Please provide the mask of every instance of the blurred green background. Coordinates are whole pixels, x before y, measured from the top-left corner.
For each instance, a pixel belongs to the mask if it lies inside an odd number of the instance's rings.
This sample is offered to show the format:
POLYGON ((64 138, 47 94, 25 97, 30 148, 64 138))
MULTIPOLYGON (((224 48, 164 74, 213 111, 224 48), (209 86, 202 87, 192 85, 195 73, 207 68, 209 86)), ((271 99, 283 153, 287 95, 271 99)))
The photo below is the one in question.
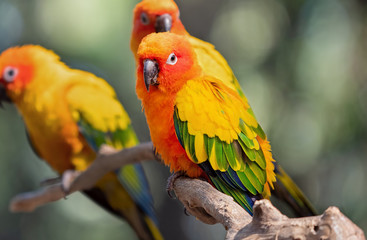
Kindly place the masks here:
MULTIPOLYGON (((344 213, 363 229, 367 230, 366 178, 367 166, 367 1, 316 0, 177 0, 181 10, 181 18, 188 31, 193 35, 213 43, 228 60, 240 82, 260 122, 267 133, 272 144, 274 156, 302 188, 320 212, 332 205, 338 206, 344 213)), ((132 10, 137 1, 127 0, 0 0, 0 51, 15 45, 29 43, 40 44, 55 51, 69 66, 90 71, 106 79, 116 90, 120 99, 133 120, 134 127, 142 141, 149 141, 149 136, 143 113, 135 94, 135 74, 133 57, 129 48, 129 41, 132 24, 132 10)), ((135 239, 134 234, 127 224, 106 213, 80 194, 73 194, 68 199, 49 204, 29 214, 13 214, 8 211, 9 200, 18 193, 37 189, 41 180, 55 176, 54 172, 34 155, 27 142, 22 121, 14 106, 6 105, 5 110, 0 110, 0 240, 85 239, 135 239)), ((169 174, 168 169, 155 162, 146 162, 144 166, 150 182, 163 234, 168 239, 224 239, 225 232, 221 225, 209 226, 184 215, 182 205, 176 200, 169 199, 165 191, 165 182, 169 174)))

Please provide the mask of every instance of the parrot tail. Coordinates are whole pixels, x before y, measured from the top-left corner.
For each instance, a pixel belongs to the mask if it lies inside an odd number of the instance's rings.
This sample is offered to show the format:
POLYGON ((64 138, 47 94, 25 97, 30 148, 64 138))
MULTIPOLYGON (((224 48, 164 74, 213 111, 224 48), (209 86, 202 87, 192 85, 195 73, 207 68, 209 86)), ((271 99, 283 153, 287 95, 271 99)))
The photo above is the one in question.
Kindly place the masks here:
POLYGON ((297 216, 303 217, 304 216, 311 216, 318 215, 317 212, 310 202, 303 193, 293 181, 279 165, 275 164, 275 171, 277 180, 274 184, 274 189, 272 192, 273 195, 280 199, 284 201, 290 206, 297 216))
POLYGON ((157 222, 149 216, 144 213, 139 209, 135 209, 139 211, 137 212, 131 212, 126 215, 126 212, 123 218, 126 220, 135 231, 137 235, 140 240, 162 240, 164 239, 160 232, 158 228, 157 222))
POLYGON ((114 209, 108 201, 103 191, 96 187, 91 189, 82 191, 95 202, 109 212, 115 216, 122 219, 126 220, 135 231, 137 235, 140 240, 164 240, 157 226, 157 221, 154 214, 152 215, 153 212, 145 213, 144 210, 137 206, 128 208, 123 208, 119 210, 118 209, 114 209))
POLYGON ((149 216, 145 216, 144 219, 146 225, 150 234, 152 240, 162 240, 164 239, 161 234, 159 229, 158 228, 156 224, 149 216))

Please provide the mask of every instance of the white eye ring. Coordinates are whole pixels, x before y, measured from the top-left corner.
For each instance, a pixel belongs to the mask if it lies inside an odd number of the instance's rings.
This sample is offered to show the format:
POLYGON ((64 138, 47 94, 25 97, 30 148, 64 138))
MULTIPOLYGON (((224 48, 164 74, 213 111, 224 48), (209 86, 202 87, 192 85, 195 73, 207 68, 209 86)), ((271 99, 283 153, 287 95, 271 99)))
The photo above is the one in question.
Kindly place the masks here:
POLYGON ((5 81, 6 82, 10 83, 13 82, 18 73, 18 69, 10 66, 7 66, 4 70, 3 75, 4 76, 2 76, 5 81))
POLYGON ((145 12, 142 12, 140 16, 140 20, 143 25, 148 25, 150 22, 150 20, 148 16, 145 12))
POLYGON ((166 63, 170 65, 174 65, 176 64, 178 59, 177 58, 175 54, 173 53, 171 53, 168 58, 166 62, 166 63))

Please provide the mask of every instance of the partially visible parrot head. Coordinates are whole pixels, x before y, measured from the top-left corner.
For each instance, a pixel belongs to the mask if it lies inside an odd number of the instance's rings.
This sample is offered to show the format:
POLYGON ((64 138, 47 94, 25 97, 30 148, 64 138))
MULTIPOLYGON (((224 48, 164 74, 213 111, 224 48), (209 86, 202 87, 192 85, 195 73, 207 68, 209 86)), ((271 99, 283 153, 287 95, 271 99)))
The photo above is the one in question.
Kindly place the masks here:
POLYGON ((30 45, 25 45, 23 46, 10 48, 1 53, 0 58, 0 107, 2 102, 8 102, 13 101, 20 97, 26 90, 28 86, 33 80, 35 75, 40 72, 38 70, 53 62, 57 62, 59 60, 57 55, 56 55, 51 51, 40 46, 30 45))
POLYGON ((165 32, 163 33, 153 33, 145 37, 140 44, 138 51, 138 65, 137 72, 138 76, 137 89, 144 91, 147 93, 159 91, 169 94, 176 94, 186 82, 188 80, 200 76, 202 72, 197 62, 196 55, 186 36, 178 35, 173 33, 165 32))
POLYGON ((143 38, 147 35, 151 33, 158 32, 166 32, 170 31, 175 33, 182 34, 186 32, 179 18, 180 13, 177 4, 172 0, 144 0, 137 4, 134 10, 133 25, 133 29, 131 39, 131 49, 135 54, 139 45, 139 44, 143 38))

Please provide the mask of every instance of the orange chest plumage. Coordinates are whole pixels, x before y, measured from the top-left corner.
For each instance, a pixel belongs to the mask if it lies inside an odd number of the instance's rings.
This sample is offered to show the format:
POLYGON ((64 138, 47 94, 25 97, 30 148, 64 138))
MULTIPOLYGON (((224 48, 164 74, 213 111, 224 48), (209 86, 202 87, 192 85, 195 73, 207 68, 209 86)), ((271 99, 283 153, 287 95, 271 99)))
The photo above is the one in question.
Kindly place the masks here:
POLYGON ((150 131, 151 139, 157 151, 161 156, 166 165, 170 166, 171 171, 177 172, 178 171, 183 171, 190 177, 196 177, 203 176, 204 173, 200 167, 189 159, 184 149, 181 145, 176 135, 173 121, 174 107, 174 96, 168 96, 153 90, 148 93, 142 92, 147 90, 143 87, 139 92, 139 86, 137 86, 137 92, 142 101, 147 121, 150 131))

